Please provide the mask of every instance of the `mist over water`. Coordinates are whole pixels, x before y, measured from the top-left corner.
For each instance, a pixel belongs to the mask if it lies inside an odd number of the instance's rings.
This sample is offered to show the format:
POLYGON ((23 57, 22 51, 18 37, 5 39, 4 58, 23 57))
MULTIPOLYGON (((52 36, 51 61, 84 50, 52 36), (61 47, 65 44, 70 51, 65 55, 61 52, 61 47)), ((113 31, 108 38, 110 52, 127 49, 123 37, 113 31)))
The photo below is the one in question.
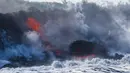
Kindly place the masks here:
MULTIPOLYGON (((36 19, 41 25, 40 30, 45 33, 44 34, 47 38, 48 41, 57 48, 60 49, 68 50, 68 48, 69 44, 76 40, 85 40, 98 43, 104 45, 110 54, 113 53, 119 52, 125 54, 123 55, 127 55, 122 59, 118 61, 120 61, 118 65, 115 65, 116 66, 121 65, 123 68, 122 64, 123 65, 122 61, 126 61, 128 65, 129 63, 129 56, 130 50, 129 52, 130 44, 130 24, 129 26, 130 18, 130 7, 129 9, 130 4, 129 3, 123 4, 121 3, 117 5, 114 5, 110 3, 106 6, 103 6, 94 2, 83 2, 75 4, 69 2, 65 3, 50 3, 42 2, 44 3, 21 1, 23 0, 1 0, 0 3, 0 13, 3 14, 8 14, 8 15, 13 17, 12 19, 18 24, 14 24, 14 26, 20 30, 21 37, 18 36, 21 40, 13 38, 14 39, 10 41, 6 38, 6 32, 8 31, 0 29, 1 30, 2 40, 4 43, 5 51, 1 50, 0 57, 0 59, 8 60, 9 59, 16 56, 24 57, 28 59, 32 59, 33 58, 43 60, 45 55, 41 52, 43 52, 45 48, 43 48, 44 44, 43 45, 38 32, 32 31, 28 31, 28 27, 26 24, 26 20, 28 17, 32 17, 36 19), (16 40, 20 42, 21 43, 14 43, 14 40, 16 40)), ((107 66, 107 65, 106 61, 110 63, 115 63, 117 63, 117 61, 112 62, 111 60, 106 60, 94 58, 100 62, 101 63, 86 60, 85 63, 87 63, 89 69, 89 65, 93 67, 96 64, 95 68, 99 65, 96 65, 102 63, 107 66), (95 63, 91 65, 91 62, 95 63)), ((86 67, 78 61, 79 62, 75 64, 81 67, 86 67)), ((68 69, 69 66, 63 66, 63 69, 68 69)), ((17 34, 11 34, 13 35, 17 37, 17 36, 17 34)), ((0 23, 0 27, 4 25, 0 23)), ((101 69, 105 66, 100 66, 101 69)), ((109 68, 104 68, 105 71, 109 68)), ((55 66, 51 66, 51 68, 54 68, 55 66)), ((68 61, 64 64, 67 65, 68 61)), ((113 64, 110 65, 112 68, 113 64)), ((124 70, 123 70, 125 72, 129 72, 124 70)), ((59 63, 58 61, 58 65, 59 67, 59 63)), ((57 62, 56 65, 57 67, 57 62)))

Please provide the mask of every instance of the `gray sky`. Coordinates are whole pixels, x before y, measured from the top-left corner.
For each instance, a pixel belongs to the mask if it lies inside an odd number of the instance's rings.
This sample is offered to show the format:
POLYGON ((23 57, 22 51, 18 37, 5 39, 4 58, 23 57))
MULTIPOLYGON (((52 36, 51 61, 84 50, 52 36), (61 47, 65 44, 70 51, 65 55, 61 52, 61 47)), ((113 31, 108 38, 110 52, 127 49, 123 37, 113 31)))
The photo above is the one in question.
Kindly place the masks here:
MULTIPOLYGON (((31 1, 42 2, 46 2, 44 1, 49 2, 61 2, 63 0, 28 0, 31 1)), ((66 0, 69 1, 74 2, 78 2, 82 0, 66 0)))
MULTIPOLYGON (((107 2, 115 4, 118 4, 120 2, 125 3, 129 1, 130 0, 86 0, 89 2, 95 2, 99 4, 103 4, 107 2)), ((62 0, 24 0, 27 1, 40 2, 62 2, 62 0)), ((70 1, 74 3, 82 1, 83 0, 67 0, 65 1, 70 1)))

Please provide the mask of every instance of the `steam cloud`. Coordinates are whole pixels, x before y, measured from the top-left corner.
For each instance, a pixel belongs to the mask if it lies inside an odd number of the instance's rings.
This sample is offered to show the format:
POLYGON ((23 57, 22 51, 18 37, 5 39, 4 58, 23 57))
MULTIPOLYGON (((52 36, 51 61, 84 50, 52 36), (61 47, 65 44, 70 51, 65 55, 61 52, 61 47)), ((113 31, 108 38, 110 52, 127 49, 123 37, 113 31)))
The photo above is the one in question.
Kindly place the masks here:
POLYGON ((130 5, 130 4, 120 4, 116 6, 112 5, 108 7, 103 7, 98 5, 94 3, 83 2, 78 4, 73 4, 69 3, 65 4, 53 3, 48 4, 46 3, 31 3, 18 0, 19 1, 13 0, 2 0, 0 3, 2 3, 0 7, 0 12, 5 14, 7 13, 12 16, 14 21, 16 21, 17 24, 19 29, 23 32, 22 36, 25 33, 27 40, 25 39, 23 40, 30 42, 28 43, 39 48, 41 48, 41 40, 39 39, 39 35, 38 33, 33 31, 29 32, 25 31, 28 30, 28 29, 26 25, 26 20, 28 16, 33 17, 38 20, 42 27, 45 33, 43 34, 48 37, 48 41, 54 45, 59 49, 62 49, 67 50, 70 43, 76 40, 86 40, 98 43, 102 43, 106 46, 109 51, 114 51, 114 52, 118 51, 123 52, 130 52, 129 49, 130 40, 129 37, 130 36, 129 33, 130 25, 129 27, 130 17, 130 9, 128 8, 130 5), (5 5, 2 5, 6 3, 10 3, 5 5), (21 11, 21 10, 25 10, 26 11, 21 11))

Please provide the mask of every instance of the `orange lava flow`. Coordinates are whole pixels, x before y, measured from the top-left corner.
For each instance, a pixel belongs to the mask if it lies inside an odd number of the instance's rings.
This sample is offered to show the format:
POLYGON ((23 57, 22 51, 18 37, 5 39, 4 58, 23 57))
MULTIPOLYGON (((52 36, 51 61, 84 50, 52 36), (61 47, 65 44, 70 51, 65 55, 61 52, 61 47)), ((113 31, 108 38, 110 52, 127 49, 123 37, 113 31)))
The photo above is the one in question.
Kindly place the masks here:
POLYGON ((35 31, 40 32, 40 23, 35 20, 35 19, 31 17, 30 16, 27 20, 28 27, 35 31))
POLYGON ((31 17, 30 16, 27 20, 27 24, 29 28, 30 28, 34 31, 38 32, 40 35, 42 40, 47 41, 47 39, 44 34, 44 29, 43 27, 43 31, 40 27, 41 24, 35 19, 31 17))
POLYGON ((49 43, 49 44, 46 45, 46 49, 47 47, 49 51, 49 48, 54 48, 51 43, 48 42, 48 40, 44 33, 44 28, 41 28, 40 24, 41 25, 37 20, 32 17, 30 17, 28 18, 26 24, 27 22, 28 27, 34 31, 35 31, 39 33, 41 38, 45 43, 43 44, 48 43, 49 43))

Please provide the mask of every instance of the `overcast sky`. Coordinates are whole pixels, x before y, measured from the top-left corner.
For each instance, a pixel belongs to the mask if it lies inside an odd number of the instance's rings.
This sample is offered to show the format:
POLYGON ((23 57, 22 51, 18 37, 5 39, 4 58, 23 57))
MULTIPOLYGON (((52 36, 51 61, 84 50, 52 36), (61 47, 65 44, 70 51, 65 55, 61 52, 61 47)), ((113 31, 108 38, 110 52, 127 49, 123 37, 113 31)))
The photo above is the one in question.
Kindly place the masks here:
MULTIPOLYGON (((28 0, 31 1, 42 2, 46 2, 44 1, 49 2, 61 2, 63 0, 28 0)), ((77 2, 82 1, 80 0, 67 0, 65 1, 77 2)))
MULTIPOLYGON (((104 3, 109 2, 113 2, 111 3, 116 4, 120 2, 128 2, 130 0, 86 0, 89 2, 94 2, 98 3, 96 2, 101 3, 103 3, 106 2, 104 3)), ((24 0, 27 1, 40 2, 46 2, 44 1, 49 2, 62 2, 64 0, 24 0)), ((82 1, 83 0, 67 0, 65 1, 70 1, 74 3, 82 1)))

